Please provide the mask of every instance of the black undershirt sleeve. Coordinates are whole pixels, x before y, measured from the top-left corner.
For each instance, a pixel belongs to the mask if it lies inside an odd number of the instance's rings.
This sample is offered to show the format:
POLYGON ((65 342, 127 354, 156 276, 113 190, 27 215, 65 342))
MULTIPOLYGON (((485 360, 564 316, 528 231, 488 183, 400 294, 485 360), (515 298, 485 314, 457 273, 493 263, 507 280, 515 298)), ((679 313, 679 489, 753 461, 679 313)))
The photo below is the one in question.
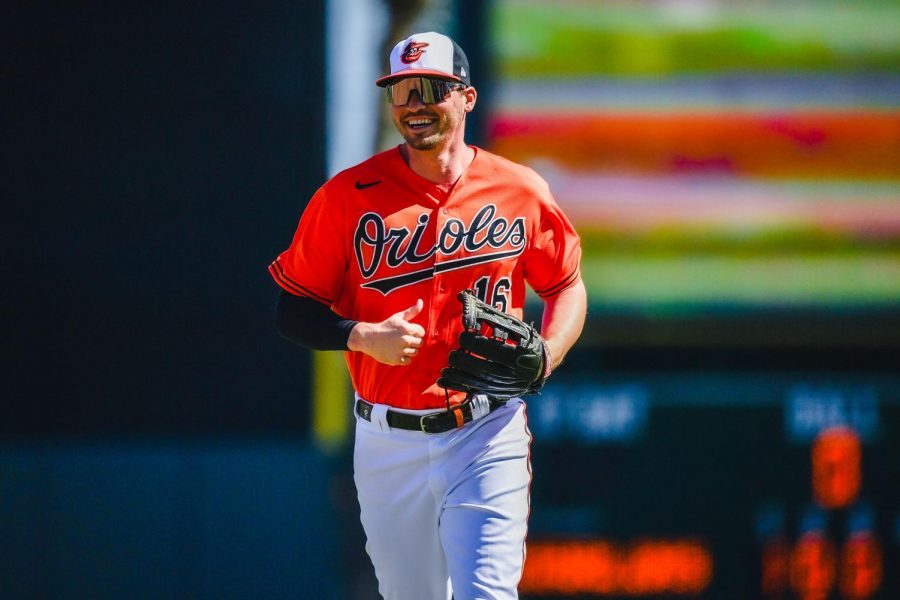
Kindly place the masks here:
POLYGON ((316 350, 348 350, 347 345, 350 333, 357 321, 345 319, 335 313, 328 307, 313 299, 294 295, 282 290, 278 298, 275 311, 275 325, 278 332, 285 338, 297 344, 316 350))

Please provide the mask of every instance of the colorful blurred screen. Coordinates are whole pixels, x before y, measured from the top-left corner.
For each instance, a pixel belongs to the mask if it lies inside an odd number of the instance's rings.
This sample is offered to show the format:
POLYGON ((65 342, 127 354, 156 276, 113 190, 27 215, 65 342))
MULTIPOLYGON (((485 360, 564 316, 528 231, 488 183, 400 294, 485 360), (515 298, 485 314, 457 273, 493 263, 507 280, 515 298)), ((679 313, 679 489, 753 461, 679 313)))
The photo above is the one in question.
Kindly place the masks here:
POLYGON ((581 234, 584 247, 583 274, 594 308, 641 310, 664 316, 702 310, 900 308, 900 11, 899 2, 637 1, 620 2, 497 0, 491 14, 495 82, 491 98, 490 145, 495 152, 532 167, 544 177, 581 234))

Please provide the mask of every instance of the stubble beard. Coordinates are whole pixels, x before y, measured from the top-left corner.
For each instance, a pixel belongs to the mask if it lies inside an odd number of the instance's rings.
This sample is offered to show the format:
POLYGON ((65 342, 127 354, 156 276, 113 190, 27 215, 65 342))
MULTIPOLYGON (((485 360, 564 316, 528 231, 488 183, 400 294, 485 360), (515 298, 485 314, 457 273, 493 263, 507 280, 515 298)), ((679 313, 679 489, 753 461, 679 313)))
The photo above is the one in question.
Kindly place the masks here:
POLYGON ((430 150, 438 146, 442 137, 439 132, 425 138, 408 137, 404 136, 407 144, 417 150, 430 150))
POLYGON ((455 119, 449 114, 439 114, 435 132, 425 137, 419 137, 414 134, 409 134, 405 128, 400 130, 402 136, 410 147, 417 150, 431 150, 437 147, 443 142, 450 137, 455 129, 454 124, 455 119))

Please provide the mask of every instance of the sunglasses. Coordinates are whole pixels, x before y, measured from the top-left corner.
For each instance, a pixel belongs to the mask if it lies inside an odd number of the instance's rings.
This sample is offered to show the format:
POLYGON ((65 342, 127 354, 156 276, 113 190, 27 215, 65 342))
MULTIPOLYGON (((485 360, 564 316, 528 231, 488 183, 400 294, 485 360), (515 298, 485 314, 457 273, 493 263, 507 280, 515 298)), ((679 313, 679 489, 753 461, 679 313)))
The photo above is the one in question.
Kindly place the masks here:
POLYGON ((454 89, 465 89, 465 85, 457 82, 427 77, 412 77, 400 80, 386 87, 388 101, 395 106, 406 106, 412 92, 416 91, 424 104, 432 104, 444 101, 454 89))

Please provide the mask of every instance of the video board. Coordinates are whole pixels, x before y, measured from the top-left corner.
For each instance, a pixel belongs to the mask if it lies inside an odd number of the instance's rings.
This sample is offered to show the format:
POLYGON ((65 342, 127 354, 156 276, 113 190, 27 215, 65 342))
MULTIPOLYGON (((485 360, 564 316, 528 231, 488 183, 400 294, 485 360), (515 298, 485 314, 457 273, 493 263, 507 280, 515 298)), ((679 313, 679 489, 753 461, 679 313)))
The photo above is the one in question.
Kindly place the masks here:
POLYGON ((533 167, 544 177, 581 234, 585 252, 582 272, 595 308, 629 307, 664 315, 696 311, 782 308, 860 310, 900 306, 900 38, 895 34, 900 8, 895 2, 838 3, 834 2, 616 2, 496 1, 491 19, 495 75, 490 132, 491 147, 498 153, 533 167))

